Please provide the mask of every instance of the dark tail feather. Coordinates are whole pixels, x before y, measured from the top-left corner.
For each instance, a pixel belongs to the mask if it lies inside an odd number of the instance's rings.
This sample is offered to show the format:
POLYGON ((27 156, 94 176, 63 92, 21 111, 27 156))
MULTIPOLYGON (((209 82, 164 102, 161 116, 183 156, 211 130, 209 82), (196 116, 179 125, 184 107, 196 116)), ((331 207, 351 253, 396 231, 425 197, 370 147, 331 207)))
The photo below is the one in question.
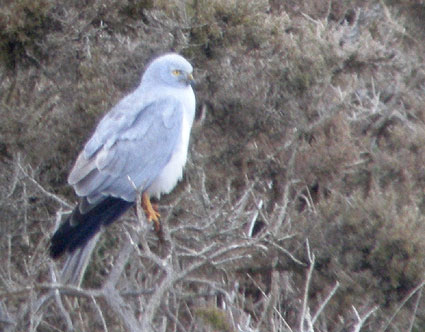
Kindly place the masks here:
POLYGON ((60 226, 51 239, 50 256, 55 259, 61 256, 65 251, 72 252, 78 248, 84 246, 100 229, 101 225, 108 225, 121 216, 128 208, 134 204, 133 202, 129 202, 118 198, 108 197, 90 210, 83 214, 80 211, 78 205, 74 210, 71 215, 67 217, 64 223, 60 226))

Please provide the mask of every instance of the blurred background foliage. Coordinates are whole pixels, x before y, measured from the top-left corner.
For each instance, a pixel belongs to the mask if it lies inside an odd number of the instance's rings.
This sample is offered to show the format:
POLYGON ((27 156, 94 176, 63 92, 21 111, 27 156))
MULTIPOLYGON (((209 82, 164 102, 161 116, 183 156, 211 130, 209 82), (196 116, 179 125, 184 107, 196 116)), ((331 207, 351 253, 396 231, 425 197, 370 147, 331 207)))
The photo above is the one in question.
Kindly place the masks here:
MULTIPOLYGON (((425 304, 420 296, 425 275, 425 125, 425 72, 424 68, 425 4, 421 1, 245 0, 105 1, 2 0, 0 14, 0 226, 2 312, 12 321, 25 304, 23 299, 4 295, 12 289, 49 281, 48 239, 55 226, 56 210, 67 207, 48 193, 72 203, 77 199, 66 183, 66 177, 79 151, 100 117, 123 96, 137 86, 146 63, 155 56, 168 51, 176 51, 187 57, 195 67, 197 103, 197 120, 191 142, 191 157, 183 183, 170 195, 161 201, 173 207, 168 219, 172 225, 198 224, 206 209, 220 209, 215 221, 217 229, 233 227, 228 239, 241 237, 251 225, 255 231, 250 236, 268 235, 275 243, 265 255, 253 250, 251 258, 223 268, 228 280, 220 282, 224 288, 237 284, 239 295, 248 300, 233 304, 251 317, 260 330, 279 330, 272 322, 262 320, 265 293, 276 297, 283 316, 292 327, 297 320, 307 266, 306 239, 317 260, 310 290, 311 302, 319 304, 337 280, 340 287, 325 309, 325 316, 314 331, 351 331, 353 318, 352 305, 364 312, 375 306, 379 307, 361 331, 422 331, 425 325, 425 304), (254 222, 245 214, 234 215, 237 204, 248 191, 251 196, 246 210, 259 212, 254 222), (276 249, 277 244, 306 265, 296 263, 276 249), (272 275, 277 270, 282 284, 272 288, 272 275)), ((85 281, 87 288, 100 285, 107 266, 125 238, 117 236, 123 226, 115 225, 105 235, 94 257, 85 281)), ((178 330, 184 327, 189 331, 233 331, 235 327, 219 320, 226 316, 217 305, 198 308, 196 302, 186 302, 194 316, 182 319, 178 330)), ((38 327, 40 331, 66 330, 59 320, 47 316, 38 327)), ((197 272, 218 282, 217 271, 206 270, 197 272)), ((14 321, 3 326, 19 330, 26 323, 14 321)), ((204 241, 220 243, 221 239, 206 232, 204 241)), ((89 321, 94 309, 83 311, 82 321, 89 321)), ((174 240, 192 241, 189 232, 174 240)), ((117 319, 110 317, 117 324, 111 330, 124 330, 117 319)))

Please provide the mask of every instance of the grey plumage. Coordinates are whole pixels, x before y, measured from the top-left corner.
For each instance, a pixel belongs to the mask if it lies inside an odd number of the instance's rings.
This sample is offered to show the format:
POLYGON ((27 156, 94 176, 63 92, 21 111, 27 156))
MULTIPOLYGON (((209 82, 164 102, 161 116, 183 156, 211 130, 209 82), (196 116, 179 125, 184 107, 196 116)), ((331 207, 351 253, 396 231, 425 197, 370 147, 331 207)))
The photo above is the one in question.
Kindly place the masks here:
POLYGON ((134 201, 137 193, 129 181, 129 177, 141 191, 145 190, 159 174, 171 157, 179 138, 184 110, 180 104, 173 99, 169 100, 161 100, 146 107, 130 126, 111 142, 113 140, 108 138, 104 144, 100 144, 95 153, 89 153, 93 148, 93 139, 89 141, 84 150, 79 157, 76 164, 69 177, 68 182, 74 186, 76 193, 81 197, 86 197, 90 203, 98 195, 109 195, 130 201, 134 201))
POLYGON ((58 257, 66 251, 70 252, 63 274, 67 282, 80 280, 81 274, 87 263, 82 261, 88 258, 94 246, 90 239, 95 236, 102 226, 110 223, 127 210, 135 201, 138 194, 143 192, 150 196, 159 196, 172 190, 182 176, 183 168, 186 162, 189 137, 195 111, 195 96, 190 85, 192 78, 192 67, 182 56, 172 53, 160 57, 151 62, 142 77, 141 84, 108 112, 100 122, 80 153, 68 178, 69 184, 73 186, 77 195, 81 198, 81 202, 55 233, 52 239, 51 253, 52 257, 58 257))

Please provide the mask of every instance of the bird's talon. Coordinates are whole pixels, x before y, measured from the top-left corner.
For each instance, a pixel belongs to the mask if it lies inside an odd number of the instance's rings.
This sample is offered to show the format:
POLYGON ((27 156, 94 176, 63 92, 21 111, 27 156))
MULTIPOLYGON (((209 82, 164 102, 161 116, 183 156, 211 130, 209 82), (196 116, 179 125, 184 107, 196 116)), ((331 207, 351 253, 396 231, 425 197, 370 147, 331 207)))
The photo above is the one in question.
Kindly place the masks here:
POLYGON ((142 193, 142 207, 145 213, 146 217, 149 222, 154 222, 155 224, 155 228, 156 230, 160 229, 160 213, 158 212, 158 208, 157 204, 152 204, 149 197, 146 193, 142 193))
POLYGON ((159 220, 154 220, 154 227, 156 232, 158 233, 160 232, 162 228, 161 229, 161 224, 159 220))

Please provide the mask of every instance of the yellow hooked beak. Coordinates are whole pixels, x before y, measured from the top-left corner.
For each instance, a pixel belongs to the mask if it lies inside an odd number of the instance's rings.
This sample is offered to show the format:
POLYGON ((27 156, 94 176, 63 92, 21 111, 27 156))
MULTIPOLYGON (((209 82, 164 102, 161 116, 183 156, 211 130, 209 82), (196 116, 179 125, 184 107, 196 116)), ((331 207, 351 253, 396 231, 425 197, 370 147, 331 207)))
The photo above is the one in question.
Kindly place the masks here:
POLYGON ((196 85, 195 84, 195 81, 193 77, 192 73, 189 73, 186 78, 187 83, 191 85, 192 86, 196 85))

